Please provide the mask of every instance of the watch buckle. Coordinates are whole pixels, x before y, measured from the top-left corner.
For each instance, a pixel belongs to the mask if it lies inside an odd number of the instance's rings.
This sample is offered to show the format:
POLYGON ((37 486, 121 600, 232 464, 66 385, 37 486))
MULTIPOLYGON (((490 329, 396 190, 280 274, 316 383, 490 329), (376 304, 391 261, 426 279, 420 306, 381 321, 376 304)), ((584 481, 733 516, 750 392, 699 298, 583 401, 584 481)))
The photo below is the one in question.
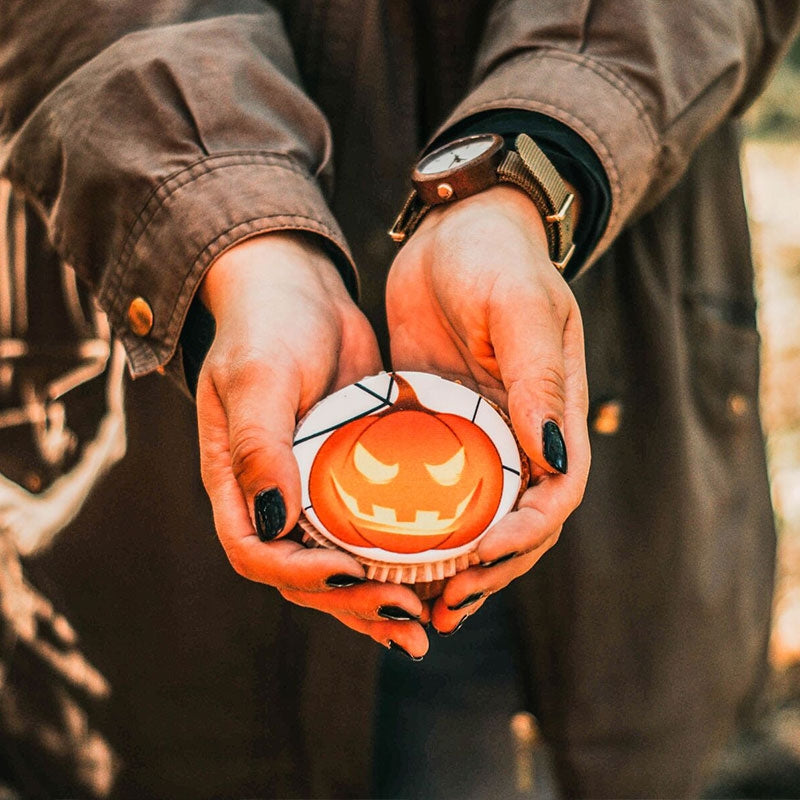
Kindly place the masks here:
POLYGON ((565 220, 574 200, 575 195, 571 193, 567 195, 567 196, 558 212, 554 214, 546 215, 545 220, 549 223, 559 223, 565 220))
POLYGON ((553 266, 561 273, 562 273, 572 257, 577 246, 573 243, 564 258, 560 261, 552 261, 553 266))
POLYGON ((400 218, 398 217, 391 229, 388 232, 388 234, 393 241, 399 244, 405 240, 407 235, 405 231, 398 229, 401 222, 400 218))

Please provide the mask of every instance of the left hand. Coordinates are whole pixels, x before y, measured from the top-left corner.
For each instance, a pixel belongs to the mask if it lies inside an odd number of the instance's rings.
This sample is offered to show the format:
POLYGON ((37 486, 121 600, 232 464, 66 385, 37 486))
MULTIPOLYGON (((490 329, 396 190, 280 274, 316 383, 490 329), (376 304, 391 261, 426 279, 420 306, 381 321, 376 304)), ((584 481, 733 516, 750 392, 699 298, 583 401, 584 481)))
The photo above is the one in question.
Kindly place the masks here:
POLYGON ((516 510, 505 517, 483 538, 477 550, 482 563, 451 578, 432 608, 432 622, 439 632, 450 632, 487 597, 530 569, 557 540, 564 521, 581 501, 588 476, 590 454, 587 425, 588 397, 581 316, 572 292, 549 259, 543 222, 531 199, 514 187, 498 186, 430 212, 396 257, 387 280, 387 309, 393 369, 429 371, 472 387, 508 411, 518 439, 531 460, 531 486, 523 494, 516 510), (563 436, 562 458, 558 453, 558 432, 544 439, 545 423, 554 422, 563 436))

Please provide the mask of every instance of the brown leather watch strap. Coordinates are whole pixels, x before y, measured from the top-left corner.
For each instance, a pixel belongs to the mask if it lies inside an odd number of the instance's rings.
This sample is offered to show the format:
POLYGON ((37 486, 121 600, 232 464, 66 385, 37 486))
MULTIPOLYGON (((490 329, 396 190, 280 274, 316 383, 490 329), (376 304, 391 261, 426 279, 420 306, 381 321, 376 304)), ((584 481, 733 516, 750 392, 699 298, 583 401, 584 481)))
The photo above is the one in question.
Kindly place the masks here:
POLYGON ((404 205, 389 232, 389 235, 396 243, 401 244, 411 235, 432 206, 424 204, 419 197, 416 190, 412 190, 404 205))

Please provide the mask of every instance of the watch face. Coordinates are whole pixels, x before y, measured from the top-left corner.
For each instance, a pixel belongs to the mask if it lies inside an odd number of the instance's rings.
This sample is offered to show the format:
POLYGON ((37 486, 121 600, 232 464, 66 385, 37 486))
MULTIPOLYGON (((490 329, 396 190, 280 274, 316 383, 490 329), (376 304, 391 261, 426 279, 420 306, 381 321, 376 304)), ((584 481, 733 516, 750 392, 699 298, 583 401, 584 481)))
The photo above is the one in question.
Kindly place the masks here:
POLYGON ((490 134, 469 137, 453 142, 438 149, 421 160, 417 167, 417 172, 424 176, 430 176, 458 168, 476 159, 488 151, 495 143, 498 138, 490 134))

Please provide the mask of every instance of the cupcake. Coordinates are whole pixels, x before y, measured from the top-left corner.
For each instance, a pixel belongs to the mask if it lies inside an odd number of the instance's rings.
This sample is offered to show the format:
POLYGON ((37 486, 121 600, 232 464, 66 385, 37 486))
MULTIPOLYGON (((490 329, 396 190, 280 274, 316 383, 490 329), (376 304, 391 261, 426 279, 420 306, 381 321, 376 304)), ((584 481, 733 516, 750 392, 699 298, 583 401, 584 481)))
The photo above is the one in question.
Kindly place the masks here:
POLYGON ((298 425, 293 447, 301 472, 303 509, 300 522, 308 545, 344 549, 364 565, 369 579, 414 584, 421 597, 435 596, 443 580, 479 561, 475 550, 486 531, 513 508, 528 482, 529 466, 504 414, 493 403, 465 386, 419 371, 376 374, 344 388, 317 403, 298 425))

